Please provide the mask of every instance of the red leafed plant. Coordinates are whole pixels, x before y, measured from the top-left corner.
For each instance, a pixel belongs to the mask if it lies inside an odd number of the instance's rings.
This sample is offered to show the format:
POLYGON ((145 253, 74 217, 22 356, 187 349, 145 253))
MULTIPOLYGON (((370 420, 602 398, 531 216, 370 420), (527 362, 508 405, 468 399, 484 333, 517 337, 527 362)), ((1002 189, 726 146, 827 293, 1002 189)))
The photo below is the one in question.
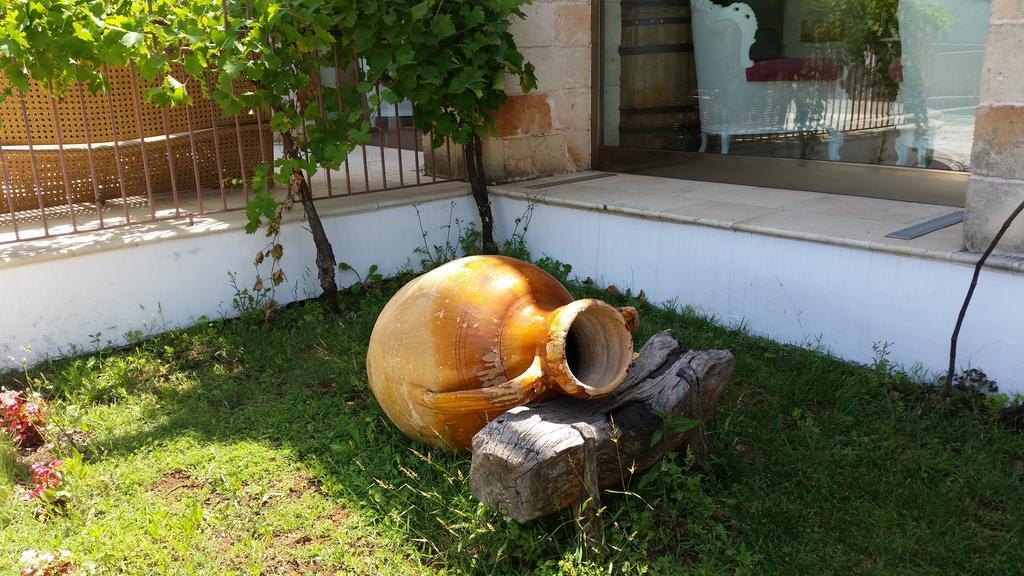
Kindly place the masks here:
POLYGON ((37 463, 30 466, 32 488, 28 495, 28 499, 42 499, 46 501, 56 500, 55 496, 59 496, 58 491, 63 482, 63 476, 60 468, 63 463, 61 460, 52 460, 48 463, 37 463))
POLYGON ((13 442, 17 445, 24 448, 36 447, 43 443, 41 431, 45 423, 46 406, 42 398, 37 394, 25 395, 21 391, 0 389, 0 427, 11 435, 13 442))

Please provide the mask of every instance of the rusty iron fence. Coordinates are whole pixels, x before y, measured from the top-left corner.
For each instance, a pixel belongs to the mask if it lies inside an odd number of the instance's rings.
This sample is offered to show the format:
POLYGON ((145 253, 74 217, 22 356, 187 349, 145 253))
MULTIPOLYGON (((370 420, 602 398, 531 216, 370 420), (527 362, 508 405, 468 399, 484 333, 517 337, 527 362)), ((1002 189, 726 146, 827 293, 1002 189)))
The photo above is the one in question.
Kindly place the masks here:
MULTIPOLYGON (((891 90, 888 91, 876 81, 880 70, 872 61, 863 65, 849 67, 844 76, 842 84, 842 99, 838 90, 831 90, 827 96, 830 102, 821 124, 835 127, 838 132, 847 133, 882 131, 897 128, 904 119, 904 105, 891 90)), ((734 138, 738 142, 776 141, 782 139, 801 140, 819 133, 803 131, 781 131, 777 133, 765 134, 739 135, 734 138)))
MULTIPOLYGON (((170 220, 195 218, 244 209, 250 196, 253 168, 281 156, 281 148, 269 126, 267 110, 248 110, 226 117, 214 101, 197 92, 187 106, 158 107, 146 101, 143 93, 148 86, 131 68, 104 69, 110 90, 95 94, 75 84, 58 99, 47 86, 35 84, 26 92, 16 91, 0 105, 0 244, 5 244, 170 220)), ((316 200, 432 184, 455 176, 450 142, 435 150, 426 136, 414 128, 414 106, 409 102, 382 104, 370 108, 372 140, 357 147, 337 170, 320 170, 310 181, 316 200)), ((336 53, 322 55, 320 76, 313 83, 359 82, 360 64, 357 57, 350 66, 336 53)), ((0 76, 0 90, 8 83, 0 76)), ((372 90, 379 98, 381 86, 372 90)))
POLYGON ((841 132, 849 132, 884 129, 896 127, 903 113, 902 103, 895 98, 895 93, 887 92, 877 79, 880 74, 892 74, 890 70, 882 70, 873 61, 863 65, 854 67, 847 72, 845 83, 845 89, 848 96, 847 107, 841 119, 836 122, 841 132))

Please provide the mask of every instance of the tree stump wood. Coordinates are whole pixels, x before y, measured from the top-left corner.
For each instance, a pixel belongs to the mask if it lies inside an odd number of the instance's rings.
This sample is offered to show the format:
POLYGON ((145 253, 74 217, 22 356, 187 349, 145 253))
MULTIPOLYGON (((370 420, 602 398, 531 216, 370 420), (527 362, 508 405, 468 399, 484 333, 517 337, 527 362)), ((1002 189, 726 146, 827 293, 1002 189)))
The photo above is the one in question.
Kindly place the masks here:
POLYGON ((624 484, 632 475, 650 468, 669 451, 686 443, 699 459, 705 453, 703 423, 729 382, 734 368, 734 357, 727 350, 687 351, 668 329, 653 336, 633 361, 623 385, 611 396, 594 401, 563 397, 547 402, 513 408, 489 423, 474 437, 470 484, 473 496, 521 523, 574 505, 595 511, 598 489, 624 484), (666 418, 683 417, 698 419, 702 424, 686 432, 669 434, 652 445, 656 432, 666 430, 666 418))

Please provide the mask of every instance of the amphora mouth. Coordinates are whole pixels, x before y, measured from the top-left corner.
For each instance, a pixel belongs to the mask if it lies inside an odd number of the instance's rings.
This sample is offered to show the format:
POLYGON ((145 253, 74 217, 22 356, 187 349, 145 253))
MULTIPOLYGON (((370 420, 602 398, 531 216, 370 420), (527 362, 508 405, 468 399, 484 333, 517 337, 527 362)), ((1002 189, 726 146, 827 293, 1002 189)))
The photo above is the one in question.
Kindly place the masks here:
POLYGON ((632 337, 619 310, 604 302, 592 299, 583 299, 571 303, 557 309, 552 316, 544 349, 547 378, 568 394, 582 398, 593 398, 607 395, 616 390, 622 383, 633 356, 632 337))

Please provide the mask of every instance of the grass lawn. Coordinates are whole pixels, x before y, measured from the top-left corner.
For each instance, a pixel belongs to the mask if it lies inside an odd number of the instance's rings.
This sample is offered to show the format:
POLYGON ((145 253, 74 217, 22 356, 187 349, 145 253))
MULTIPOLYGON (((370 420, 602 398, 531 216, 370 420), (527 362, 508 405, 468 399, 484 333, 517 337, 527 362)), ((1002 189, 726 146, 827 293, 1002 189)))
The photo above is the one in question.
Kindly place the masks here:
MULTIPOLYGON (((363 364, 370 331, 380 309, 399 284, 392 280, 375 291, 344 295, 343 315, 328 318, 314 302, 284 308, 266 332, 254 315, 231 321, 217 320, 158 336, 123 349, 43 365, 30 373, 32 385, 51 400, 52 435, 64 454, 70 498, 65 508, 43 515, 12 486, 21 472, 0 443, 0 574, 16 573, 21 552, 68 550, 75 565, 113 574, 461 573, 680 574, 1019 574, 1024 568, 1024 435, 997 425, 990 411, 940 402, 882 362, 873 367, 852 366, 821 353, 780 345, 694 315, 639 304, 642 326, 636 344, 668 327, 690 348, 728 347, 738 359, 734 381, 709 422, 711 466, 705 475, 687 473, 685 456, 674 456, 628 488, 637 495, 604 497, 608 554, 597 558, 583 552, 568 512, 521 526, 474 502, 468 491, 469 456, 449 454, 410 442, 390 424, 368 391, 363 364)), ((576 284, 577 296, 597 295, 621 306, 632 301, 576 284)), ((24 374, 7 374, 0 381, 7 388, 25 386, 24 374)))

